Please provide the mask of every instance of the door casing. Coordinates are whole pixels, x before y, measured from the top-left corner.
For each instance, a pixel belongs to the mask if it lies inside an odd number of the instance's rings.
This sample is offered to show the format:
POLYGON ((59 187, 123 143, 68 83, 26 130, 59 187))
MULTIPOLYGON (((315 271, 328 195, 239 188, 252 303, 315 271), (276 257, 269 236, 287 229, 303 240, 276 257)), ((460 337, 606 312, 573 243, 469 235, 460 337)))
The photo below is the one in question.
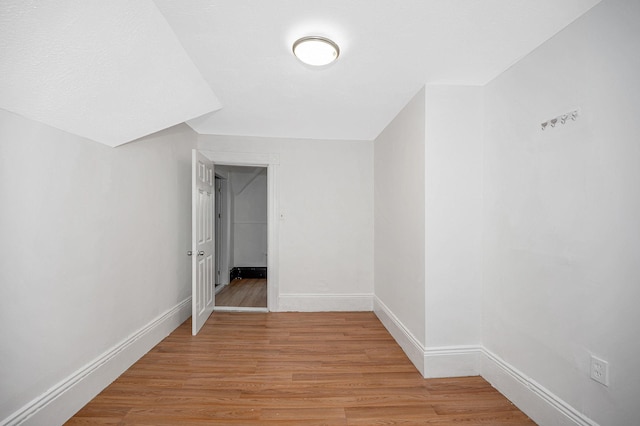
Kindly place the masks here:
POLYGON ((272 312, 277 312, 279 308, 279 242, 278 179, 279 155, 268 153, 249 153, 221 152, 202 149, 198 150, 216 165, 262 167, 267 167, 267 269, 268 273, 267 286, 267 309, 272 312))

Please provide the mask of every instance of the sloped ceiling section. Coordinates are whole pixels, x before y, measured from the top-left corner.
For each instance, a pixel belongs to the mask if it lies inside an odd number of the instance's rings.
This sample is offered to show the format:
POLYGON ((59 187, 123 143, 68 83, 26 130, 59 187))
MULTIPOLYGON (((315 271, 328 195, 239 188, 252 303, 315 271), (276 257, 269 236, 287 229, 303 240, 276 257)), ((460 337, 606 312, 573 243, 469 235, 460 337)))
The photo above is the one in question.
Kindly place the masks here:
POLYGON ((221 104, 185 51, 164 18, 151 0, 60 0, 56 1, 0 0, 0 107, 28 118, 114 147, 185 121, 219 109, 221 104))

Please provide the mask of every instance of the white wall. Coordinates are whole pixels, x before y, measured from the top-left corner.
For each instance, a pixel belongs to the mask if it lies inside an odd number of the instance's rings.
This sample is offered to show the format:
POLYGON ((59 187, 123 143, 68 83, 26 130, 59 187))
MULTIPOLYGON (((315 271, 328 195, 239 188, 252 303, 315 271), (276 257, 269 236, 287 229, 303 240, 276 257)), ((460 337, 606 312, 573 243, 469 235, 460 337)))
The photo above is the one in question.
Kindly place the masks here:
POLYGON ((233 195, 233 247, 234 251, 232 267, 267 267, 267 172, 266 168, 243 167, 243 168, 234 167, 230 169, 229 175, 230 189, 233 195))
POLYGON ((282 216, 279 222, 279 304, 281 310, 370 310, 373 290, 373 210, 372 163, 373 147, 371 141, 340 141, 199 135, 199 148, 211 152, 266 153, 279 155, 277 178, 278 209, 282 216))
POLYGON ((479 346, 481 342, 481 305, 482 275, 481 271, 482 201, 482 178, 483 91, 481 87, 426 85, 425 180, 425 220, 426 224, 425 253, 426 270, 425 305, 426 334, 425 343, 428 352, 437 349, 441 352, 435 357, 426 356, 424 373, 428 376, 443 376, 477 374, 475 352, 463 359, 459 352, 452 358, 441 351, 460 350, 460 346, 479 346))
MULTIPOLYGON (((423 88, 403 109, 375 140, 374 169, 375 260, 374 264, 375 296, 383 311, 403 327, 402 333, 409 334, 409 338, 419 347, 425 344, 425 169, 425 92, 423 88)), ((422 362, 410 356, 417 368, 422 371, 422 362)), ((407 347, 401 343, 407 352, 407 347)))
POLYGON ((640 3, 635 0, 605 0, 486 87, 486 129, 484 163, 484 269, 483 342, 486 348, 601 425, 637 425, 640 418, 640 365, 636 359, 640 348, 640 189, 640 53, 640 3), (610 384, 608 388, 589 378, 589 361, 592 353, 610 362, 610 384), (541 132, 539 123, 577 107, 581 109, 579 119, 541 132))
POLYGON ((419 370, 427 377, 457 376, 478 374, 479 352, 481 341, 481 238, 482 186, 481 179, 482 157, 483 106, 482 87, 428 86, 413 98, 375 141, 375 293, 378 304, 376 312, 419 370))
MULTIPOLYGON (((190 149, 195 146, 195 133, 182 125, 115 149, 43 125, 0 110, 0 305, 0 422, 74 373, 162 314, 190 297, 190 263, 186 253, 190 246, 190 149)), ((86 389, 79 398, 56 410, 58 417, 49 417, 47 422, 56 423, 80 408, 93 394, 86 389)), ((104 377, 104 387, 114 377, 104 377)))

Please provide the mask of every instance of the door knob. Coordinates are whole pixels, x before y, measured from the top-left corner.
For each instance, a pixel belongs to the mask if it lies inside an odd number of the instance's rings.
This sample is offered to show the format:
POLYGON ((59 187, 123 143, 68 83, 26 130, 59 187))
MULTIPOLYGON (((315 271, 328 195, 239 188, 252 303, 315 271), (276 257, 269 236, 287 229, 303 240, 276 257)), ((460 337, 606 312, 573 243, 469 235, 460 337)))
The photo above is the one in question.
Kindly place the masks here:
POLYGON ((198 256, 202 256, 206 253, 203 251, 199 251, 198 254, 198 256))
POLYGON ((190 256, 192 256, 193 253, 190 249, 188 252, 187 250, 187 255, 190 256))

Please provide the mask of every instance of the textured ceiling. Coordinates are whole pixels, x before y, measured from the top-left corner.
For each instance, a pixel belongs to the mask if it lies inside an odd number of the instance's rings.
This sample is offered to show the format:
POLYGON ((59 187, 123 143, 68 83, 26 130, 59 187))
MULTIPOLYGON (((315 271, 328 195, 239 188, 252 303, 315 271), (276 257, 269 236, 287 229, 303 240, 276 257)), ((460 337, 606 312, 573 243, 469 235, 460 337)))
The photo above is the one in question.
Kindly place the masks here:
POLYGON ((221 105, 213 92, 180 44, 152 0, 58 0, 54 1, 0 0, 0 107, 54 127, 112 146, 116 146, 218 109, 221 105))
POLYGON ((426 83, 484 85, 596 4, 598 0, 248 0, 155 0, 157 4, 188 53, 224 105, 222 110, 188 122, 199 133, 331 139, 374 139, 418 90, 426 83), (321 69, 313 69, 298 62, 290 53, 293 40, 306 35, 325 35, 340 44, 341 54, 336 63, 321 69))

